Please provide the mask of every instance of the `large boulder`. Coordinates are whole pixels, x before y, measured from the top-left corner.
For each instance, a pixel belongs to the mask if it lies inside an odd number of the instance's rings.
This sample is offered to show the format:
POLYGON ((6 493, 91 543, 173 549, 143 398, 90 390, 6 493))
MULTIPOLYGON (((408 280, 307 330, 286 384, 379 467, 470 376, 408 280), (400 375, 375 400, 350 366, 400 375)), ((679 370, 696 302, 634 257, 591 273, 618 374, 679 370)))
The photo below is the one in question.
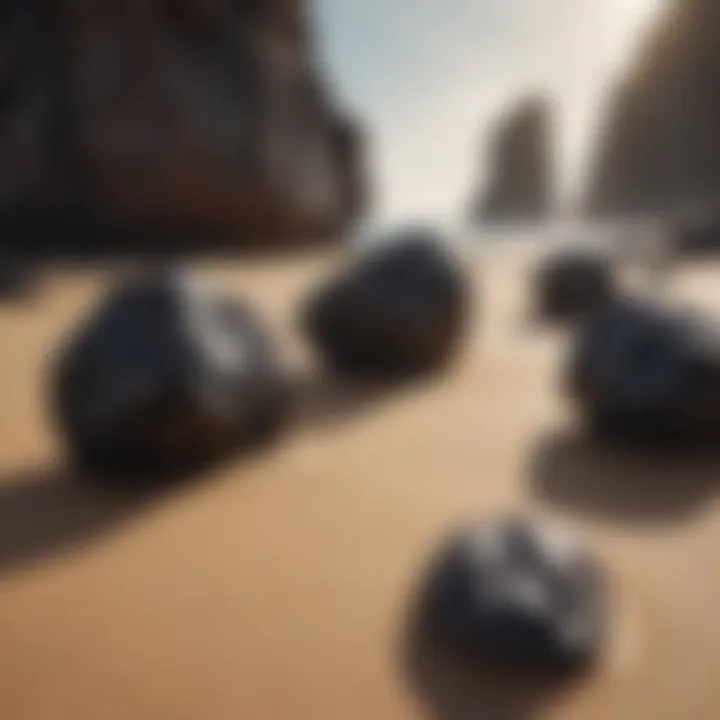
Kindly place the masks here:
POLYGON ((329 365, 345 373, 381 376, 411 375, 436 369, 452 357, 463 335, 469 311, 469 282, 464 268, 442 236, 429 229, 412 229, 378 242, 313 295, 304 310, 304 324, 311 341, 329 365))
POLYGON ((716 440, 720 435, 720 332, 715 324, 694 315, 669 310, 646 303, 625 301, 608 307, 582 330, 573 353, 569 370, 569 388, 591 425, 603 434, 619 440, 641 440, 662 447, 716 440))
MULTIPOLYGON (((92 226, 98 249, 109 235, 96 233, 97 228, 120 229, 121 243, 194 241, 200 232, 204 242, 306 242, 319 238, 336 238, 364 209, 362 131, 352 119, 338 111, 313 48, 306 4, 300 0, 211 0, 150 0, 141 3, 112 0, 8 1, 0 14, 0 220, 15 230, 40 227, 46 232, 92 226)), ((43 235, 36 241, 53 242, 43 235)))
POLYGON ((286 407, 287 391, 273 344, 252 308, 179 270, 146 273, 119 283, 90 318, 83 322, 59 356, 55 370, 52 401, 56 418, 76 460, 102 473, 182 470, 211 459, 236 446, 264 439, 279 427, 286 407))
POLYGON ((600 254, 577 250, 568 250, 551 256, 543 260, 537 271, 535 279, 535 300, 540 317, 551 320, 568 320, 584 318, 597 312, 614 298, 616 292, 612 265, 609 259, 600 254))
POLYGON ((441 639, 460 655, 491 669, 519 672, 560 674, 583 670, 596 660, 601 649, 606 620, 607 601, 604 575, 597 561, 582 545, 563 529, 518 518, 485 521, 458 532, 441 551, 431 567, 425 590, 424 611, 441 639))

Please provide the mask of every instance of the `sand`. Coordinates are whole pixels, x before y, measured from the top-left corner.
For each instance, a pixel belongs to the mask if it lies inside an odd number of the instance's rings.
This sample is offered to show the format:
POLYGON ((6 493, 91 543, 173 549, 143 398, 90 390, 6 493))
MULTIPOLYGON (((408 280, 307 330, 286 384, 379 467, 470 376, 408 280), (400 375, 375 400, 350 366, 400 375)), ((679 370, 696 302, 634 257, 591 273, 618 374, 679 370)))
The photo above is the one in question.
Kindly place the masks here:
MULTIPOLYGON (((301 420, 275 450, 233 460, 192 483, 141 503, 103 494, 75 482, 44 413, 44 370, 58 336, 102 287, 107 273, 95 269, 52 273, 34 301, 0 306, 3 393, 0 408, 0 717, 4 720, 404 720, 412 718, 495 720, 486 692, 464 682, 458 685, 439 662, 409 650, 407 625, 417 579, 442 534, 459 523, 500 510, 527 511, 562 519, 584 535, 608 565, 613 592, 613 626, 601 667, 593 677, 571 688, 502 694, 518 717, 584 720, 716 720, 720 715, 720 514, 716 500, 717 464, 626 458, 584 439, 558 384, 567 336, 534 328, 526 312, 527 248, 489 252, 478 289, 474 332, 461 362, 442 379, 381 397, 327 383, 313 373, 293 326, 296 304, 328 261, 320 258, 239 262, 210 269, 231 287, 252 297, 272 321, 293 364, 307 376, 301 420)), ((672 291, 709 303, 718 298, 713 268, 685 269, 672 291)))

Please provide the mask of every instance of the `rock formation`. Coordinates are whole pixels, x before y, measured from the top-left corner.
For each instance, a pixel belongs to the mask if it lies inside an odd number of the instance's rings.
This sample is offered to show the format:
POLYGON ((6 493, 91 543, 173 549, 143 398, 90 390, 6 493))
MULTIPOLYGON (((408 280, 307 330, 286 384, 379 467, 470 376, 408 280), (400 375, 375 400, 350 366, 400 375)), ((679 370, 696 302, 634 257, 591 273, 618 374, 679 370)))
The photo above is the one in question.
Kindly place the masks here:
POLYGON ((668 8, 646 38, 635 65, 617 90, 611 105, 591 174, 586 206, 589 212, 596 215, 685 212, 688 208, 709 201, 715 204, 720 196, 720 145, 717 134, 720 117, 720 50, 716 39, 720 29, 720 6, 711 0, 672 0, 668 8))
POLYGON ((478 204, 476 215, 481 219, 490 221, 535 220, 541 219, 549 212, 551 200, 551 178, 549 106, 543 98, 528 98, 517 104, 499 123, 490 141, 492 145, 491 167, 487 189, 478 204))
POLYGON ((302 0, 8 0, 0 14, 0 217, 92 218, 124 227, 228 233, 238 241, 337 234, 361 210, 364 203, 360 129, 334 109, 313 55, 302 0))

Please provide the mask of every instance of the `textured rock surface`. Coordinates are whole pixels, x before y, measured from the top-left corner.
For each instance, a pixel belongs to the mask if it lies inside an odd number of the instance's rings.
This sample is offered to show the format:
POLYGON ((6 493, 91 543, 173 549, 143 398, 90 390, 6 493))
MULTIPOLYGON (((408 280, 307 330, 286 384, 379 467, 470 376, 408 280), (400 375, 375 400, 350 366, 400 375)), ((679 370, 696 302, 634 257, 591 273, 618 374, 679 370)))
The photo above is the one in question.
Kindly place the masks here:
POLYGON ((491 221, 536 220, 545 217, 550 210, 552 187, 549 105, 543 98, 531 98, 522 101, 508 112, 500 121, 490 140, 492 144, 491 162, 488 186, 482 198, 478 200, 475 214, 479 219, 491 221))
POLYGON ((342 371, 374 375, 400 375, 431 370, 441 365, 452 356, 462 336, 469 309, 469 286, 462 266, 452 252, 434 232, 422 229, 405 232, 369 251, 314 294, 305 308, 304 324, 310 339, 329 364, 342 371))
POLYGON ((716 441, 720 430, 720 336, 717 325, 704 319, 634 302, 625 302, 609 307, 587 326, 581 336, 571 364, 570 381, 571 389, 591 423, 602 433, 621 440, 642 440, 662 446, 676 442, 693 444, 707 440, 716 441))
POLYGON ((335 112, 312 51, 304 2, 293 0, 237 2, 233 0, 68 0, 24 2, 7 2, 0 16, 0 205, 3 215, 31 212, 52 218, 95 218, 122 226, 230 232, 241 242, 268 236, 308 236, 339 232, 364 205, 360 131, 351 121, 335 112))
POLYGON ((233 445, 259 438, 277 427, 284 414, 286 392, 272 344, 251 309, 180 271, 148 274, 118 285, 95 314, 82 325, 60 357, 56 371, 53 402, 57 418, 78 460, 101 470, 181 469, 195 462, 207 460, 233 445))
POLYGON ((618 89, 609 109, 606 128, 601 137, 591 178, 587 207, 592 214, 676 213, 699 201, 709 201, 715 206, 720 199, 720 144, 717 137, 717 128, 720 121, 720 49, 716 41, 720 28, 720 7, 711 0, 671 0, 640 49, 639 58, 618 89))
POLYGON ((441 634, 461 651, 483 663, 505 669, 550 672, 581 669, 598 656, 605 624, 605 587, 599 565, 572 537, 557 528, 513 518, 482 523, 458 533, 441 555, 429 578, 426 612, 441 634))

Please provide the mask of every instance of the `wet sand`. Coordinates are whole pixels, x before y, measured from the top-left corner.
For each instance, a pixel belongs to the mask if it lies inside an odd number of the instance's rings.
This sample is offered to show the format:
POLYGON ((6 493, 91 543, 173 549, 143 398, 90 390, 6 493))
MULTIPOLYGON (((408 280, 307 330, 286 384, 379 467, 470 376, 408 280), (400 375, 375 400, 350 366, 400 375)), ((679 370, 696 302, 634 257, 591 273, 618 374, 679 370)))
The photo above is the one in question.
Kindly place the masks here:
MULTIPOLYGON (((314 375, 292 325, 295 306, 327 261, 318 258, 241 262, 215 271, 233 288, 254 298, 275 326, 292 361, 306 377, 300 421, 276 450, 234 459, 184 487, 141 502, 98 493, 77 482, 66 468, 43 408, 44 366, 59 334, 102 286, 104 272, 66 272, 49 279, 34 302, 0 306, 3 392, 0 407, 0 718, 11 720, 319 720, 411 720, 501 720, 478 685, 457 687, 430 658, 417 657, 406 647, 408 612, 419 573, 444 532, 459 522, 499 510, 528 510, 563 519, 584 533, 609 565, 614 594, 614 622, 605 660, 595 676, 568 691, 510 694, 517 717, 586 720, 716 720, 720 715, 720 514, 715 492, 720 489, 720 466, 706 461, 656 461, 621 456, 584 440, 559 389, 564 333, 534 329, 526 313, 525 281, 530 252, 518 248, 490 253, 478 290, 475 329, 463 358, 447 376, 421 386, 379 396, 325 382, 314 375)), ((715 271, 706 266, 683 274, 676 292, 720 305, 715 271)))

